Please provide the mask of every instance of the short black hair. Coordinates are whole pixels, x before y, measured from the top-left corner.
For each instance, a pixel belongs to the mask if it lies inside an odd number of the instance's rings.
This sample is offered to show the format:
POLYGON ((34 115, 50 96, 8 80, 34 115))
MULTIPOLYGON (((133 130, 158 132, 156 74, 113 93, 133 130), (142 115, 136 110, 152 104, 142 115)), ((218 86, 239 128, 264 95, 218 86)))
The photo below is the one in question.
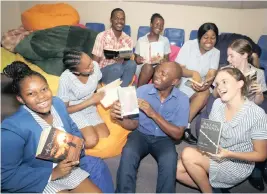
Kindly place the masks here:
POLYGON ((120 11, 122 11, 124 14, 125 16, 125 12, 120 8, 116 8, 112 10, 110 18, 111 19, 115 13, 115 12, 120 11))
POLYGON ((215 23, 205 23, 201 25, 198 30, 198 39, 199 43, 202 37, 207 31, 211 30, 215 32, 216 38, 216 44, 218 40, 218 36, 219 32, 218 28, 215 23))
POLYGON ((78 64, 80 64, 83 51, 82 53, 82 51, 74 50, 66 50, 65 52, 64 50, 63 59, 64 67, 65 69, 69 69, 71 71, 76 71, 76 68, 78 64))
POLYGON ((152 22, 157 18, 159 18, 163 20, 164 22, 164 18, 158 13, 154 13, 151 18, 150 21, 150 23, 154 23, 152 22))
POLYGON ((44 80, 47 84, 47 81, 44 76, 37 72, 30 69, 24 62, 20 61, 15 61, 10 64, 3 69, 3 74, 13 79, 11 86, 12 91, 17 95, 21 96, 21 83, 25 78, 33 76, 37 76, 44 80))

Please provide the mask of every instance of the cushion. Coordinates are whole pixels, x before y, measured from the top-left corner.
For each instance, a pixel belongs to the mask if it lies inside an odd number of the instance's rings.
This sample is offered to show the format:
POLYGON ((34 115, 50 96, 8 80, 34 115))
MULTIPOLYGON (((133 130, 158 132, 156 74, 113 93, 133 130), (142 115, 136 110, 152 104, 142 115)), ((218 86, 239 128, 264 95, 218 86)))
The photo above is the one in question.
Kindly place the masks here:
POLYGON ((8 65, 12 63, 12 62, 16 60, 16 54, 13 53, 9 51, 2 47, 1 48, 1 73, 2 73, 4 68, 8 65))
POLYGON ((116 156, 121 154, 123 148, 127 140, 127 137, 130 132, 119 125, 113 122, 110 117, 110 109, 106 109, 100 104, 96 106, 99 113, 99 114, 107 126, 110 131, 110 135, 106 138, 100 138, 98 143, 93 149, 89 149, 85 150, 85 154, 93 156, 103 158, 107 158, 116 156))
POLYGON ((64 3, 60 3, 56 4, 38 4, 22 13, 21 18, 23 26, 28 30, 35 30, 33 31, 40 30, 50 28, 62 25, 74 25, 79 23, 80 18, 78 12, 73 7, 68 4, 64 3))

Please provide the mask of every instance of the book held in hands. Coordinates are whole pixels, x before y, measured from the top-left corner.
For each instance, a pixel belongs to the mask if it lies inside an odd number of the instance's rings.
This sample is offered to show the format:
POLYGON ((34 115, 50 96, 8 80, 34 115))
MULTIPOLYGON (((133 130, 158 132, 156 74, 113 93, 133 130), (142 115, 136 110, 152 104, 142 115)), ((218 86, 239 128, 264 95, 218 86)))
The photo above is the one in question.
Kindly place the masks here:
POLYGON ((123 117, 125 116, 139 114, 139 109, 137 97, 136 90, 134 86, 130 86, 128 87, 119 88, 118 90, 118 94, 121 107, 121 116, 123 117))
POLYGON ((36 158, 51 161, 55 163, 61 162, 62 160, 67 159, 70 161, 79 161, 80 157, 80 154, 84 144, 84 140, 81 138, 68 133, 62 129, 58 128, 51 127, 50 129, 46 129, 42 131, 36 153, 36 158))
POLYGON ((257 84, 257 71, 250 71, 249 73, 245 75, 246 79, 247 85, 249 88, 247 96, 247 98, 251 99, 252 98, 255 96, 255 93, 250 90, 251 85, 256 84, 257 84))
POLYGON ((144 59, 144 63, 152 64, 156 64, 161 62, 160 61, 164 58, 164 43, 162 42, 150 42, 152 43, 145 42, 141 42, 140 45, 140 57, 141 55, 144 59))
POLYGON ((106 59, 122 58, 126 59, 130 59, 133 54, 133 50, 130 48, 123 48, 119 49, 104 49, 104 55, 106 59))
POLYGON ((200 130, 198 140, 197 147, 202 151, 214 154, 217 154, 218 152, 218 148, 220 140, 221 132, 221 122, 214 121, 207 119, 203 119, 202 117, 201 122, 200 130))
POLYGON ((104 97, 100 102, 105 108, 107 108, 113 104, 114 102, 118 100, 118 89, 122 87, 120 86, 122 82, 120 79, 117 79, 101 88, 96 91, 98 92, 103 91, 105 92, 105 96, 104 97))

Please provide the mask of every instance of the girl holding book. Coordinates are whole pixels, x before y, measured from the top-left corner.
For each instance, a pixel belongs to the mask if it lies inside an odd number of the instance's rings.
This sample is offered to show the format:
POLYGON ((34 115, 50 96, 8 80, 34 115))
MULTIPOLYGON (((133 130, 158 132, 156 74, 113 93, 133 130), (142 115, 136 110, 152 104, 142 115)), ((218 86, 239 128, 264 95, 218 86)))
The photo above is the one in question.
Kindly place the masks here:
POLYGON ((150 25, 150 32, 144 36, 139 38, 136 45, 135 52, 135 60, 137 64, 136 74, 138 78, 138 84, 137 86, 139 87, 148 83, 151 79, 154 73, 156 65, 160 63, 165 61, 169 61, 169 55, 171 52, 170 48, 170 44, 168 38, 161 35, 162 30, 163 32, 164 26, 164 19, 160 14, 156 13, 152 15, 150 25), (153 45, 155 45, 161 48, 156 49, 162 51, 162 53, 157 53, 159 54, 155 56, 151 56, 151 53, 153 53, 153 48, 150 43, 157 43, 153 45), (143 56, 143 52, 148 53, 151 58, 151 60, 147 59, 143 56), (144 48, 141 48, 145 45, 149 45, 147 50, 144 50, 144 48))
POLYGON ((91 59, 88 55, 83 52, 74 50, 64 52, 63 60, 66 70, 61 74, 60 78, 58 91, 57 96, 62 99, 65 103, 70 116, 76 124, 80 130, 85 140, 85 148, 92 148, 99 142, 99 138, 108 137, 109 135, 109 131, 106 125, 103 121, 99 115, 97 111, 96 104, 100 102, 103 98, 105 94, 102 92, 95 93, 98 85, 99 80, 102 78, 102 74, 97 63, 91 59))
POLYGON ((215 83, 220 97, 213 104, 209 119, 215 121, 222 123, 222 127, 221 138, 219 146, 219 153, 215 155, 204 153, 197 149, 188 147, 183 150, 181 158, 178 162, 177 175, 177 179, 181 182, 194 188, 200 189, 202 192, 211 193, 213 188, 229 188, 234 186, 246 179, 252 172, 256 162, 264 161, 267 157, 267 120, 266 115, 263 109, 259 107, 253 102, 249 101, 246 96, 247 90, 246 79, 242 72, 236 68, 227 67, 219 71, 215 79, 215 83))
MULTIPOLYGON (((83 149, 79 161, 67 161, 66 159, 56 164, 50 161, 42 160, 35 157, 39 141, 42 131, 52 127, 64 129, 66 132, 79 137, 82 137, 80 132, 76 125, 69 116, 65 104, 58 98, 53 96, 46 80, 42 75, 30 69, 27 65, 22 62, 17 61, 6 67, 3 71, 5 75, 13 79, 12 85, 12 89, 16 95, 16 99, 22 104, 17 112, 3 121, 1 125, 1 154, 2 158, 1 163, 1 191, 6 192, 12 192, 29 193, 34 192, 39 193, 43 192, 48 193, 64 192, 66 193, 71 192, 75 193, 84 192, 94 192, 98 193, 102 191, 91 181, 98 181, 94 178, 94 174, 90 181, 88 172, 98 174, 102 177, 102 181, 106 185, 112 185, 112 181, 108 169, 101 159, 96 158, 89 156, 84 156, 83 149), (99 163, 98 171, 93 172, 91 168, 93 163, 99 163), (104 168, 107 168, 104 174, 104 168)), ((106 192, 113 192, 110 189, 106 192)), ((104 184, 97 182, 98 185, 104 184)))
POLYGON ((196 144, 197 140, 191 133, 190 124, 195 117, 198 113, 206 104, 208 98, 210 94, 210 87, 216 75, 219 64, 220 51, 214 47, 217 41, 219 31, 217 27, 214 23, 204 23, 199 27, 198 32, 198 38, 194 40, 190 40, 185 43, 179 52, 177 57, 175 61, 180 64, 183 69, 183 76, 179 85, 179 89, 187 95, 190 99, 190 112, 189 117, 188 126, 184 133, 184 137, 183 140, 190 144, 196 144), (188 84, 188 79, 191 79, 201 84, 199 85, 194 83, 188 84))

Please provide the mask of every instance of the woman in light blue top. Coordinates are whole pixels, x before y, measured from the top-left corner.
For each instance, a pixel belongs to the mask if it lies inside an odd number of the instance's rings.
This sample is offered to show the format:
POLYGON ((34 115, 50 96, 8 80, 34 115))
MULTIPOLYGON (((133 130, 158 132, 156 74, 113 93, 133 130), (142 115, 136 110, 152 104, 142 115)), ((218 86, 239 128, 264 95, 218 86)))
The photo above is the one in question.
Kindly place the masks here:
POLYGON ((218 35, 218 30, 217 26, 213 23, 206 23, 201 25, 198 31, 198 39, 186 41, 180 51, 175 61, 180 64, 183 69, 183 77, 180 84, 179 89, 186 94, 190 99, 190 108, 189 123, 188 128, 185 132, 184 140, 192 144, 196 144, 196 139, 191 135, 189 127, 190 127, 190 123, 197 114, 205 105, 208 97, 210 93, 210 87, 213 81, 217 71, 219 64, 220 51, 214 47, 216 43, 218 35), (201 86, 195 84, 187 84, 190 77, 195 81, 201 83, 206 83, 201 86))

